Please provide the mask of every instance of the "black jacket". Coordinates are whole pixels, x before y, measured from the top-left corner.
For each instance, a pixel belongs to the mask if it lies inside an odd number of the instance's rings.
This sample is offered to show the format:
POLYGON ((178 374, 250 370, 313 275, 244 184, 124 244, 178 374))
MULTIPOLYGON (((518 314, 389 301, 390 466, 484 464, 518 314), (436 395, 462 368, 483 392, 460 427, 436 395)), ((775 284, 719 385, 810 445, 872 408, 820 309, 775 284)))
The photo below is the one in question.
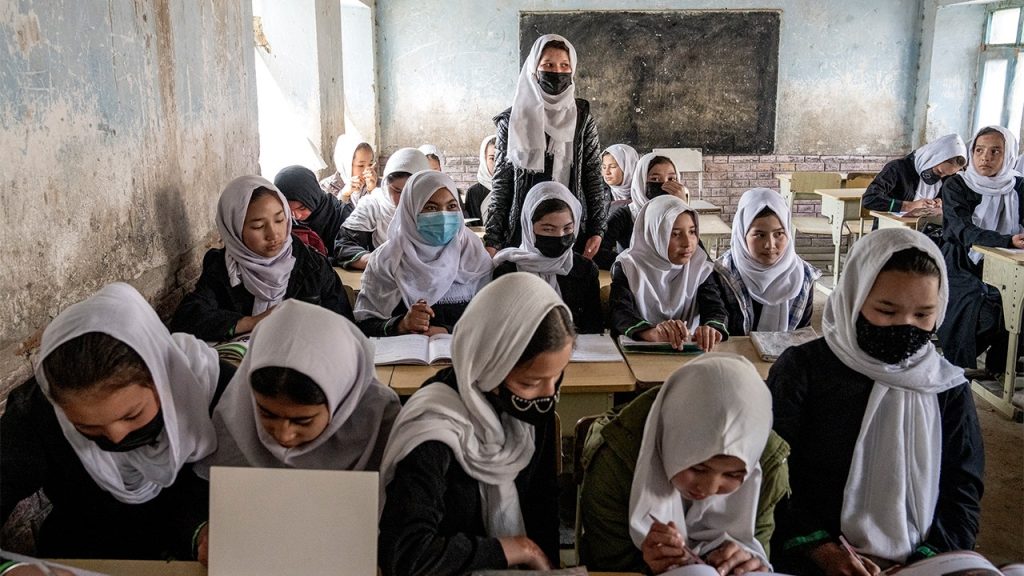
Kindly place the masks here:
MULTIPOLYGON (((573 254, 573 267, 567 275, 558 275, 557 280, 563 301, 570 310, 577 332, 585 334, 590 333, 602 333, 604 328, 603 316, 601 307, 599 273, 596 265, 577 254, 573 254)), ((495 268, 493 275, 494 280, 505 274, 518 271, 515 263, 507 261, 495 268)))
MULTIPOLYGON (((482 219, 481 205, 484 199, 492 191, 479 183, 476 183, 467 190, 465 197, 465 202, 463 208, 464 217, 468 219, 473 218, 482 219)), ((484 226, 483 222, 472 223, 473 226, 484 226)))
POLYGON ((901 201, 912 201, 915 197, 920 178, 914 164, 914 152, 905 157, 887 162, 865 191, 862 202, 865 209, 878 211, 893 212, 902 212, 901 201))
POLYGON ((348 268, 356 261, 364 255, 372 252, 376 247, 373 241, 373 232, 353 230, 342 226, 337 239, 334 258, 332 260, 333 265, 348 268))
MULTIPOLYGON (((199 525, 208 519, 208 483, 193 473, 190 463, 180 470, 174 483, 148 502, 134 505, 120 502, 94 482, 64 435, 53 408, 33 379, 10 393, 4 415, 0 421, 0 498, 1 522, 6 522, 14 508, 21 501, 41 488, 53 507, 43 522, 36 543, 36 556, 49 558, 176 559, 193 559, 192 537, 199 525)), ((217 398, 235 372, 235 368, 221 361, 217 398)))
MULTIPOLYGON (((510 246, 517 246, 521 243, 520 215, 526 194, 535 184, 551 180, 551 156, 547 155, 544 173, 532 173, 514 167, 507 157, 508 130, 511 108, 493 118, 497 129, 495 174, 492 183, 491 206, 484 239, 486 246, 500 249, 510 246)), ((604 187, 600 169, 601 161, 600 154, 601 150, 596 122, 590 113, 589 101, 577 98, 577 122, 573 144, 574 159, 570 171, 570 192, 579 199, 582 206, 578 247, 591 236, 604 234, 608 212, 609 199, 604 187)))
MULTIPOLYGON (((464 471, 447 445, 436 440, 417 445, 396 467, 393 480, 386 487, 386 499, 379 526, 378 563, 384 576, 412 574, 460 575, 481 569, 503 569, 508 567, 499 539, 487 536, 484 527, 479 483, 464 471)), ((559 442, 552 417, 536 429, 534 454, 525 468, 517 475, 515 483, 528 537, 540 546, 553 566, 558 566, 558 485, 555 468, 559 442)), ((440 381, 457 389, 454 371, 447 367, 428 381, 440 381)))
MULTIPOLYGON (((629 286, 629 282, 620 264, 616 263, 612 268, 612 280, 609 303, 609 322, 613 336, 622 335, 633 337, 634 332, 650 329, 653 325, 644 318, 636 308, 635 296, 629 286)), ((696 295, 701 325, 710 325, 723 334, 723 341, 730 336, 727 330, 728 320, 725 307, 722 301, 720 288, 716 280, 716 276, 713 272, 700 286, 696 295)), ((691 331, 695 327, 689 327, 691 331)))
POLYGON ((613 209, 608 219, 606 232, 602 239, 601 247, 594 259, 601 269, 610 269, 620 251, 630 246, 634 225, 634 218, 628 205, 622 205, 613 209))
MULTIPOLYGON (((231 287, 223 249, 210 249, 204 257, 203 270, 194 290, 183 299, 170 322, 170 331, 190 333, 206 341, 222 341, 230 338, 239 319, 250 315, 256 298, 241 284, 231 287)), ((322 255, 307 246, 292 236, 292 251, 296 259, 285 294, 285 299, 294 298, 323 307, 353 320, 352 310, 343 286, 337 274, 322 255)))
MULTIPOLYGON (((773 396, 774 430, 790 444, 789 471, 792 494, 788 502, 776 508, 777 528, 772 546, 775 569, 794 574, 814 574, 817 569, 808 566, 801 552, 801 544, 811 545, 838 538, 845 486, 864 414, 874 383, 869 377, 856 372, 841 362, 821 338, 785 351, 769 372, 768 384, 773 396)), ((984 448, 976 410, 969 385, 965 383, 937 395, 942 424, 942 457, 938 500, 931 530, 923 543, 936 552, 973 549, 978 528, 980 502, 983 492, 984 448)))

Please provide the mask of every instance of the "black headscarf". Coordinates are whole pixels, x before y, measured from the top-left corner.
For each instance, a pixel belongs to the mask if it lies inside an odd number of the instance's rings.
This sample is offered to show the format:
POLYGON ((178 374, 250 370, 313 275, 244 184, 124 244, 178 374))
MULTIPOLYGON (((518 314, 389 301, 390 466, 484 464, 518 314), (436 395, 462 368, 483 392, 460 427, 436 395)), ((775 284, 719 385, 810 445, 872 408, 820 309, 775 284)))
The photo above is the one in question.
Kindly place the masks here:
POLYGON ((312 171, 302 165, 293 165, 280 170, 273 181, 275 185, 289 201, 298 201, 311 210, 310 216, 302 222, 319 235, 327 250, 328 257, 333 257, 335 253, 335 241, 341 226, 349 212, 333 195, 325 193, 320 187, 317 179, 312 171))

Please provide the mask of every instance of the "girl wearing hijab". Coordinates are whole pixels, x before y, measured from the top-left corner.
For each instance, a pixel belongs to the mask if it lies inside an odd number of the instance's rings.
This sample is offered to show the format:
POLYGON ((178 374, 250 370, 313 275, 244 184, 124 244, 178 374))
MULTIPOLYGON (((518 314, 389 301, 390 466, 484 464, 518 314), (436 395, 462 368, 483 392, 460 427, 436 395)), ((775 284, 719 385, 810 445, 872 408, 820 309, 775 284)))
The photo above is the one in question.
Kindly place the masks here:
POLYGON ((401 148, 389 157, 383 173, 384 186, 378 188, 364 198, 344 223, 341 230, 335 264, 348 269, 365 269, 372 252, 388 240, 388 230, 397 209, 399 198, 405 184, 411 174, 429 169, 427 158, 422 152, 412 148, 401 148))
POLYGON ((429 164, 430 169, 440 172, 444 172, 446 161, 446 159, 444 155, 437 146, 430 144, 424 144, 417 149, 426 156, 429 164))
POLYGON ((324 245, 325 253, 329 260, 333 260, 336 252, 336 241, 343 223, 352 210, 352 204, 341 204, 335 196, 325 193, 320 187, 313 172, 304 166, 297 165, 284 168, 275 177, 274 184, 286 198, 294 221, 308 228, 318 236, 324 245))
POLYGON ((563 371, 569 360, 576 340, 569 312, 551 286, 533 274, 511 273, 491 283, 473 300, 455 331, 452 344, 452 366, 437 373, 430 383, 418 390, 403 407, 392 431, 381 467, 382 505, 379 540, 379 564, 384 575, 422 574, 453 575, 522 565, 540 571, 558 565, 558 492, 555 465, 559 440, 555 427, 555 407, 563 371))
POLYGON ((602 240, 600 252, 595 259, 599 265, 606 269, 610 268, 617 254, 630 246, 635 220, 639 211, 649 200, 659 196, 669 194, 685 200, 686 189, 678 180, 678 174, 672 161, 666 157, 648 153, 637 161, 631 178, 629 193, 630 202, 615 208, 609 218, 606 233, 602 240))
POLYGON ((640 209, 630 248, 621 253, 612 268, 612 281, 609 306, 612 332, 634 339, 651 342, 666 342, 679 349, 692 339, 705 351, 711 351, 717 343, 728 337, 726 312, 717 285, 712 276, 713 266, 699 242, 698 214, 679 198, 668 195, 654 198, 640 209))
POLYGON ((216 436, 210 415, 217 396, 231 377, 234 369, 218 361, 217 353, 205 343, 187 334, 171 334, 141 295, 127 284, 114 283, 60 313, 44 331, 33 383, 12 392, 2 419, 0 481, 4 522, 17 503, 42 488, 53 506, 36 537, 37 554, 45 557, 158 559, 167 557, 194 558, 193 535, 208 513, 208 485, 193 474, 192 465, 216 448, 216 436))
POLYGON ((966 165, 967 148, 959 134, 947 134, 919 148, 903 158, 888 162, 867 188, 863 197, 863 205, 866 209, 890 212, 906 212, 914 209, 932 207, 941 209, 942 201, 940 191, 943 181, 957 173, 966 165))
POLYGON ((478 182, 467 190, 464 208, 464 214, 467 219, 476 218, 480 220, 476 225, 483 225, 482 214, 482 205, 485 199, 491 192, 493 178, 495 166, 495 147, 496 135, 490 135, 483 139, 480 146, 479 164, 476 178, 478 182))
POLYGON ((547 34, 537 39, 521 69, 512 107, 494 118, 497 129, 496 164, 485 242, 488 252, 493 256, 500 249, 521 244, 520 214, 528 191, 539 182, 554 181, 566 186, 581 203, 580 236, 574 249, 591 260, 599 249, 608 213, 608 197, 602 186, 600 146, 596 123, 591 115, 589 101, 575 98, 573 78, 578 66, 575 48, 562 36, 547 34))
POLYGON ((412 333, 427 334, 450 333, 471 299, 491 278, 493 266, 478 237, 465 226, 454 182, 445 174, 430 169, 412 175, 407 181, 398 201, 398 207, 388 233, 389 240, 372 253, 362 279, 362 288, 356 300, 356 321, 366 335, 378 337, 412 333))
POLYGON ((791 213, 780 194, 767 188, 755 188, 745 192, 739 201, 732 228, 731 249, 723 254, 714 265, 728 317, 728 332, 732 335, 746 335, 753 331, 769 331, 782 332, 796 330, 810 325, 813 308, 814 283, 822 273, 799 257, 791 240, 791 213))
POLYGON ((823 338, 786 350, 772 368, 767 382, 772 393, 776 431, 792 446, 789 462, 792 493, 786 509, 776 511, 778 541, 773 546, 773 559, 779 571, 801 575, 874 574, 892 564, 907 564, 945 551, 973 549, 978 529, 979 505, 983 489, 984 450, 972 393, 962 371, 938 354, 929 337, 942 322, 948 298, 945 264, 935 244, 921 233, 905 229, 885 229, 870 233, 852 247, 846 271, 824 308, 823 338), (859 556, 850 555, 840 544, 844 536, 859 556))
POLYGON ((505 248, 496 255, 494 277, 517 271, 534 273, 544 280, 560 295, 572 314, 577 332, 582 333, 602 333, 604 328, 600 297, 600 287, 597 266, 570 250, 579 231, 578 225, 581 209, 578 201, 563 185, 553 182, 537 184, 527 195, 522 213, 523 240, 519 248, 505 248))
POLYGON ((601 168, 602 176, 609 191, 612 209, 629 203, 631 199, 631 184, 634 172, 638 159, 638 154, 634 148, 625 144, 616 144, 606 148, 601 157, 602 161, 601 168))
POLYGON ((983 256, 971 249, 975 245, 1019 249, 1024 247, 1024 179, 1013 169, 1017 147, 1016 138, 1005 128, 992 126, 981 129, 972 142, 970 163, 966 171, 947 180, 943 185, 943 252, 949 275, 950 302, 946 314, 949 319, 939 330, 939 339, 945 356, 955 365, 965 368, 975 368, 977 357, 988 348, 985 364, 986 370, 993 375, 1001 374, 1005 369, 1008 337, 1003 320, 1002 300, 998 290, 982 281, 983 256))
POLYGON ((225 187, 218 204, 217 226, 225 248, 209 250, 204 257, 203 270, 194 290, 183 299, 171 321, 171 330, 193 334, 206 341, 224 341, 248 333, 285 299, 294 298, 314 303, 350 318, 352 313, 344 288, 337 275, 323 256, 291 236, 292 218, 287 199, 273 184, 257 175, 237 177, 225 187))
POLYGON ((342 204, 350 204, 355 208, 361 198, 373 192, 377 187, 376 160, 372 146, 353 135, 343 134, 337 138, 333 159, 336 169, 335 173, 321 181, 320 185, 324 192, 336 197, 342 204))
POLYGON ((580 544, 581 561, 594 571, 663 573, 667 567, 688 562, 688 551, 705 558, 722 573, 743 573, 767 567, 767 547, 774 527, 773 508, 789 492, 786 462, 789 447, 771 430, 771 396, 751 362, 735 354, 704 355, 676 371, 661 387, 644 393, 608 420, 592 427, 584 453, 585 475, 581 493, 582 538, 580 544))

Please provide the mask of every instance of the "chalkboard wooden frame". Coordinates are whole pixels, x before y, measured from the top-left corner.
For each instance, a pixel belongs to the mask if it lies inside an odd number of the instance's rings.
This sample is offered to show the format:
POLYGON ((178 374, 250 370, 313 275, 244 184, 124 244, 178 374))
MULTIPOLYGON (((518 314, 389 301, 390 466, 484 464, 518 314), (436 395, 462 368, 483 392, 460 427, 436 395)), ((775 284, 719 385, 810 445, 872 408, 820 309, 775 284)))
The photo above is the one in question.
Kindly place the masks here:
POLYGON ((580 60, 575 79, 577 97, 589 100, 599 127, 602 144, 627 143, 644 150, 660 147, 701 148, 705 154, 770 154, 775 149, 775 121, 777 101, 779 35, 781 16, 779 11, 686 10, 680 11, 626 11, 520 12, 520 62, 525 60, 535 39, 546 32, 560 34, 574 44, 580 60))

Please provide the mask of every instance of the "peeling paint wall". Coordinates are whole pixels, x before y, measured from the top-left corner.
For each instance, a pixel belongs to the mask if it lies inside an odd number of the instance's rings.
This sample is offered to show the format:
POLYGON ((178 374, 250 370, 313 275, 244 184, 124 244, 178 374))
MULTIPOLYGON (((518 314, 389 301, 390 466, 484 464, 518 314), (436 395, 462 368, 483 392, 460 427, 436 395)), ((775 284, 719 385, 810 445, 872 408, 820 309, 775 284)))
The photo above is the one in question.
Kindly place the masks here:
POLYGON ((183 287, 196 277, 203 252, 215 235, 214 214, 219 191, 230 178, 257 170, 258 145, 252 47, 251 4, 249 0, 123 0, 68 2, 24 0, 0 2, 0 147, 0 325, 0 390, 25 380, 31 368, 23 353, 33 348, 43 327, 60 311, 111 281, 129 281, 162 308, 175 304, 183 287))
POLYGON ((430 140, 451 154, 474 154, 482 137, 494 130, 490 118, 510 106, 519 67, 519 11, 566 10, 702 10, 717 9, 782 10, 779 55, 779 79, 776 154, 887 154, 904 152, 910 140, 917 60, 920 1, 864 0, 745 0, 729 2, 702 0, 666 0, 645 2, 622 0, 511 0, 499 3, 469 2, 452 3, 441 0, 391 0, 377 4, 381 140, 384 152, 430 140))
POLYGON ((929 78, 929 93, 926 123, 926 142, 946 134, 957 132, 967 141, 972 137, 973 118, 980 46, 983 39, 987 13, 987 5, 972 4, 939 7, 935 16, 934 41, 929 78))

